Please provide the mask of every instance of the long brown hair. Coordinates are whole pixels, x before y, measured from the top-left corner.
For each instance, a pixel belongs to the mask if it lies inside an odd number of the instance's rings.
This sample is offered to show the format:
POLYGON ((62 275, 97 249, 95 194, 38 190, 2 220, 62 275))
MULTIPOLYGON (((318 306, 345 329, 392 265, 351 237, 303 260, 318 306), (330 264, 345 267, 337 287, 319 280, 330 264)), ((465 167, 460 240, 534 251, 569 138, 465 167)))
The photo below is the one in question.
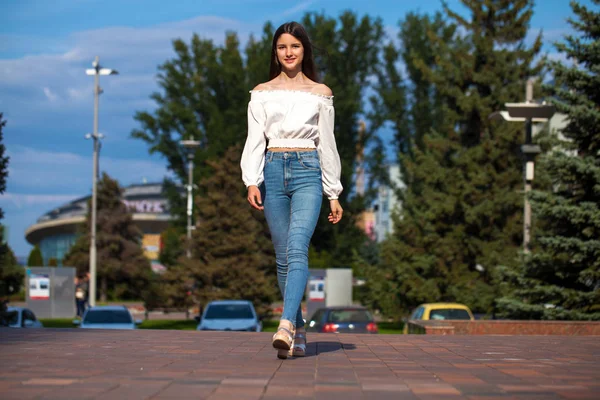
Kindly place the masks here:
POLYGON ((319 82, 317 70, 313 54, 313 46, 304 27, 298 23, 293 21, 281 25, 276 31, 273 38, 272 47, 269 78, 271 80, 280 74, 282 69, 277 57, 277 52, 276 48, 278 39, 282 34, 287 33, 293 36, 299 40, 303 46, 304 50, 304 55, 302 63, 302 71, 304 75, 315 82, 319 82))

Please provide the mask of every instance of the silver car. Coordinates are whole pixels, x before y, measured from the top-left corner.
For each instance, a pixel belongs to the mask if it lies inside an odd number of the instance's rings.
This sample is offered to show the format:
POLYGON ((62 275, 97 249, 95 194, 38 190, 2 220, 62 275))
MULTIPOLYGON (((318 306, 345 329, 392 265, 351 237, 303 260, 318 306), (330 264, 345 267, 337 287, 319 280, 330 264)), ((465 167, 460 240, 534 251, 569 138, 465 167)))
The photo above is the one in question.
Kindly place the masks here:
POLYGON ((94 306, 96 307, 91 307, 86 310, 81 321, 75 319, 73 323, 84 329, 136 329, 137 325, 141 324, 142 320, 134 320, 128 309, 124 306, 94 306))
POLYGON ((224 300, 210 302, 206 307, 201 317, 195 317, 198 322, 197 330, 241 331, 247 331, 260 332, 262 329, 262 323, 259 319, 251 302, 243 300, 224 300))
POLYGON ((43 328, 43 324, 37 319, 34 313, 30 310, 26 308, 18 307, 7 307, 7 311, 9 322, 9 327, 14 328, 43 328))

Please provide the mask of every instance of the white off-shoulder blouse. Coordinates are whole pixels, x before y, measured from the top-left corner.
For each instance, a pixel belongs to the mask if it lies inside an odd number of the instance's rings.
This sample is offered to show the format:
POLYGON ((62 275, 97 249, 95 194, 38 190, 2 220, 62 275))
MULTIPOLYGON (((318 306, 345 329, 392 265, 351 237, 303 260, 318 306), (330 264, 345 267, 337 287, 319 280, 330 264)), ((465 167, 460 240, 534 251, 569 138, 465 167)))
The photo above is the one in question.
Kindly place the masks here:
POLYGON ((242 177, 246 187, 253 185, 259 186, 264 180, 263 172, 265 160, 265 152, 267 148, 298 148, 317 149, 321 165, 323 190, 328 199, 337 199, 343 189, 340 181, 341 165, 334 135, 334 117, 333 96, 328 96, 302 91, 280 89, 282 90, 258 90, 250 91, 251 97, 248 107, 248 134, 241 160, 242 177))

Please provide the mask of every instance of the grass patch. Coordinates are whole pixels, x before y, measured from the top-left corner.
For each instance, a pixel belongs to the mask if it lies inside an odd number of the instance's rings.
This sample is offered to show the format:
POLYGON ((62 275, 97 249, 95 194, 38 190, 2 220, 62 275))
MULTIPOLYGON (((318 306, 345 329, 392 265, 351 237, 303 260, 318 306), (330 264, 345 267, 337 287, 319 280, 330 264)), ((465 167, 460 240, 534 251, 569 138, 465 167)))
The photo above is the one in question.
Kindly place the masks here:
POLYGON ((188 320, 146 320, 141 323, 138 327, 141 329, 149 329, 172 330, 195 330, 198 324, 195 320, 192 319, 188 320))
MULTIPOLYGON (((197 322, 192 319, 188 320, 145 320, 137 327, 140 329, 177 330, 195 330, 197 326, 197 322)), ((40 319, 45 328, 73 328, 77 326, 72 324, 73 318, 56 318, 52 319, 40 319)), ((403 324, 402 322, 379 322, 378 325, 380 334, 402 334, 403 324)), ((264 320, 262 332, 275 332, 279 323, 279 320, 264 320)))
POLYGON ((379 329, 379 333, 382 334, 402 334, 403 332, 404 323, 402 322, 385 322, 381 321, 383 322, 378 322, 377 325, 379 329))
POLYGON ((50 319, 39 319, 39 320, 43 325, 46 328, 73 328, 77 327, 72 322, 74 318, 54 318, 50 319))

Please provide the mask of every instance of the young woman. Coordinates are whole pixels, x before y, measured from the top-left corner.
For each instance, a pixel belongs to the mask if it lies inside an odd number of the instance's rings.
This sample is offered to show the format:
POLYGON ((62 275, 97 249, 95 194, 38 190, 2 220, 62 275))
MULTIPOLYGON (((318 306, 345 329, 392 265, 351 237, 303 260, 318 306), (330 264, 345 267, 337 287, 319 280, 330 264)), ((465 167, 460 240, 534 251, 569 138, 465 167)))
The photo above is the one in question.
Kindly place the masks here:
POLYGON ((334 123, 333 94, 327 86, 318 82, 311 43, 304 28, 295 21, 279 26, 273 38, 269 81, 259 85, 252 90, 248 110, 248 135, 241 159, 242 177, 248 191, 247 200, 253 208, 264 211, 271 233, 276 255, 278 282, 284 301, 283 311, 279 327, 273 338, 273 345, 278 351, 278 357, 284 359, 290 356, 304 356, 306 349, 306 332, 302 315, 301 304, 308 278, 308 248, 319 216, 323 193, 329 200, 331 211, 327 220, 335 225, 341 220, 343 211, 338 200, 342 187, 340 180, 341 166, 333 131, 334 123))

